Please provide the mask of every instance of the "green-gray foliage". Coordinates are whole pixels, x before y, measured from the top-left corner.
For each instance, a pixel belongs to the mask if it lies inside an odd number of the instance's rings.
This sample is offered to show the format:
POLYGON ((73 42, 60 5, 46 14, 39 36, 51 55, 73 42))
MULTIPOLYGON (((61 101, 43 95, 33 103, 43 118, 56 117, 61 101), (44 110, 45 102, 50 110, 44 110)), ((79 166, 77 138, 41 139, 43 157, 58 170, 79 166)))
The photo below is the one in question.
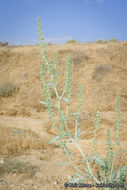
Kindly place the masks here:
MULTIPOLYGON (((79 123, 81 111, 81 107, 83 100, 83 87, 84 86, 80 85, 78 105, 77 109, 75 113, 69 113, 70 103, 70 99, 72 96, 72 67, 73 61, 69 54, 68 55, 66 65, 66 69, 64 86, 62 94, 58 94, 56 87, 56 81, 58 80, 58 76, 57 63, 56 54, 54 54, 54 60, 52 64, 48 59, 47 54, 45 49, 44 40, 42 34, 42 30, 40 18, 38 18, 38 25, 40 44, 42 58, 41 77, 42 84, 44 96, 44 101, 39 102, 46 106, 49 117, 52 121, 54 126, 58 131, 58 135, 52 139, 49 143, 50 144, 58 141, 61 148, 63 152, 67 156, 69 164, 73 166, 76 171, 75 177, 72 177, 69 181, 69 183, 83 183, 87 178, 94 182, 100 184, 100 183, 123 184, 125 183, 127 167, 127 164, 123 167, 118 167, 116 171, 114 168, 115 164, 115 160, 119 153, 116 153, 116 146, 119 146, 119 135, 121 127, 119 97, 117 97, 116 110, 116 116, 117 118, 115 130, 115 141, 114 145, 111 141, 110 129, 108 129, 107 134, 107 158, 100 157, 102 156, 98 153, 91 156, 91 152, 93 152, 93 144, 97 144, 96 133, 99 128, 101 119, 101 112, 97 111, 93 134, 94 135, 93 142, 91 146, 89 154, 87 155, 83 152, 78 143, 78 141, 82 139, 78 137, 82 136, 81 135, 81 131, 79 123), (76 166, 72 160, 73 152, 70 151, 67 144, 68 140, 72 142, 76 147, 80 153, 83 159, 81 163, 84 163, 84 171, 82 171, 76 166), (69 116, 73 116, 75 121, 75 134, 70 134, 67 123, 69 116), (95 164, 99 166, 100 169, 97 171, 96 176, 93 172, 93 170, 90 165, 90 161, 91 163, 95 162, 95 164), (55 104, 51 98, 50 93, 51 87, 55 92, 57 100, 57 104, 55 104), (56 126, 55 121, 55 114, 53 108, 57 108, 59 119, 59 126, 56 126), (67 105, 66 113, 64 116, 61 106, 61 101, 65 101, 67 105), (46 77, 47 73, 50 77, 50 81, 46 81, 46 77)), ((113 188, 116 189, 118 188, 113 188)))

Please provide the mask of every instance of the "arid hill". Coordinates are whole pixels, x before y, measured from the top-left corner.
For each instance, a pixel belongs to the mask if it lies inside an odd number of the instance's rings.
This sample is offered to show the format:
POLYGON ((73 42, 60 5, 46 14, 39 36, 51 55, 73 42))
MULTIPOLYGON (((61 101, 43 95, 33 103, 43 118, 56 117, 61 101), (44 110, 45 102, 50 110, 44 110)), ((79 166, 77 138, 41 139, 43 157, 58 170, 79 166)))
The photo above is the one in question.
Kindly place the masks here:
MULTIPOLYGON (((4 160, 4 166, 0 165, 0 176, 3 181, 3 183, 1 182, 3 190, 10 189, 13 183, 13 190, 16 190, 20 188, 28 189, 49 190, 64 189, 63 184, 66 180, 70 178, 73 172, 69 166, 63 170, 58 166, 59 162, 65 160, 58 145, 49 146, 48 142, 50 138, 56 136, 56 131, 51 128, 51 122, 47 116, 45 107, 38 102, 44 99, 40 77, 41 65, 40 47, 37 45, 32 46, 17 46, 0 47, 0 132, 1 136, 0 141, 0 160, 4 160), (12 165, 18 173, 15 176, 15 172, 10 173, 12 165), (24 173, 20 172, 20 164, 24 169, 24 173), (24 161, 28 161, 30 165, 24 166, 24 161), (10 180, 10 183, 4 183, 9 180, 10 180)), ((72 105, 70 109, 73 113, 76 111, 78 100, 79 85, 83 83, 84 91, 81 120, 82 137, 81 146, 83 150, 87 152, 93 136, 92 132, 97 110, 99 110, 102 114, 101 126, 97 133, 97 137, 100 143, 94 150, 97 152, 101 151, 104 156, 106 149, 105 142, 108 127, 113 133, 116 119, 115 114, 116 99, 119 95, 122 124, 123 129, 122 129, 120 138, 121 142, 121 147, 126 149, 127 145, 127 42, 109 42, 105 43, 86 43, 88 44, 73 43, 61 45, 46 45, 47 55, 52 62, 54 53, 56 52, 59 71, 59 79, 57 82, 58 93, 62 93, 64 82, 65 67, 68 53, 73 57, 73 97, 71 101, 72 105)), ((74 129, 74 122, 71 118, 68 122, 68 127, 72 132, 74 129)), ((127 163, 126 156, 122 156, 116 163, 127 163)), ((55 93, 52 90, 51 96, 55 102, 56 100, 55 93)), ((63 112, 66 108, 63 103, 62 106, 63 112)), ((80 155, 75 158, 80 159, 80 155)), ((73 146, 69 146, 74 150, 73 146)))
MULTIPOLYGON (((47 53, 51 61, 53 58, 53 53, 56 52, 58 60, 59 69, 60 73, 58 82, 58 86, 59 92, 62 92, 63 86, 64 73, 65 65, 67 58, 67 53, 70 53, 73 59, 73 108, 77 102, 78 90, 81 82, 84 86, 84 95, 83 112, 87 113, 90 112, 96 113, 96 110, 105 111, 113 111, 115 107, 116 97, 119 96, 120 98, 121 111, 127 111, 127 90, 126 86, 127 82, 127 42, 117 42, 115 43, 107 43, 99 44, 95 43, 81 44, 50 45, 46 47, 47 53)), ((5 82, 10 83, 17 86, 17 93, 15 93, 11 96, 5 97, 0 96, 0 114, 5 115, 24 115, 30 116, 34 115, 38 116, 46 109, 38 102, 43 99, 43 93, 41 85, 40 76, 41 61, 40 58, 40 46, 23 46, 21 47, 8 47, 0 48, 0 88, 5 82)), ((55 95, 52 91, 52 95, 55 99, 55 95)))

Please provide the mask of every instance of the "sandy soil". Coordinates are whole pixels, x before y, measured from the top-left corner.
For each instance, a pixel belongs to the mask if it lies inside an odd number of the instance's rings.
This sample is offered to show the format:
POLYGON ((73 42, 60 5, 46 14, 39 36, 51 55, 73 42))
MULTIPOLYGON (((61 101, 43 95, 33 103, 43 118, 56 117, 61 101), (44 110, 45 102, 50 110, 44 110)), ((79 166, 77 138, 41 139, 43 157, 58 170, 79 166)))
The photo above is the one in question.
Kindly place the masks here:
MULTIPOLYGON (((3 182, 1 183, 3 188, 14 189, 40 189, 44 190, 49 189, 53 190, 58 189, 65 189, 64 187, 64 183, 68 181, 70 178, 75 172, 75 170, 70 166, 61 166, 60 163, 66 161, 67 161, 66 157, 62 152, 59 146, 58 147, 58 143, 54 143, 54 146, 48 146, 49 139, 50 140, 54 136, 50 134, 53 133, 53 129, 48 132, 46 126, 48 126, 49 121, 45 120, 21 117, 13 117, 1 116, 0 119, 0 125, 4 126, 5 127, 14 127, 24 129, 29 129, 37 133, 40 137, 40 138, 44 139, 44 142, 47 147, 46 149, 38 151, 36 150, 32 150, 28 153, 25 155, 16 156, 13 160, 18 160, 28 162, 32 165, 36 165, 37 169, 35 175, 28 180, 23 180, 19 182, 19 178, 21 180, 19 176, 15 174, 10 175, 12 174, 7 175, 4 177, 2 177, 3 182)), ((93 146, 94 153, 101 152, 104 157, 106 150, 106 143, 103 139, 98 141, 98 145, 94 147, 93 146)), ((90 144, 92 144, 92 139, 88 139, 86 140, 84 139, 79 142, 80 147, 81 147, 85 154, 88 153, 89 147, 90 149, 90 144)), ((69 149, 75 153, 75 158, 80 164, 79 155, 79 154, 75 147, 72 143, 68 143, 69 149)), ((105 113, 102 113, 104 119, 107 119, 107 121, 112 120, 112 114, 107 112, 103 112, 105 113)), ((127 145, 127 141, 122 136, 123 140, 121 142, 121 148, 122 148, 126 149, 127 145)), ((126 115, 127 113, 124 113, 124 119, 127 119, 126 115)), ((123 135, 125 135, 126 131, 126 129, 124 129, 124 131, 123 135)), ((124 159, 125 162, 125 159, 121 158, 121 164, 124 159)), ((4 160, 3 156, 0 160, 4 160)), ((120 163, 120 161, 117 160, 117 163, 120 163)))
MULTIPOLYGON (((15 156, 8 158, 4 155, 0 154, 0 160, 4 160, 4 164, 9 158, 14 161, 18 160, 23 162, 27 162, 36 167, 32 176, 28 178, 23 178, 22 174, 9 173, 0 176, 0 190, 19 190, 17 189, 32 190, 36 189, 39 190, 56 190, 65 189, 64 184, 76 171, 70 166, 61 166, 60 162, 67 161, 66 157, 62 152, 58 144, 48 145, 49 140, 58 134, 51 126, 51 122, 48 118, 45 108, 38 102, 43 99, 43 93, 41 89, 40 76, 40 67, 41 65, 38 46, 31 46, 29 47, 16 47, 0 48, 0 84, 7 81, 17 84, 20 88, 18 92, 12 96, 6 97, 0 97, 0 127, 23 129, 28 129, 39 135, 37 136, 43 140, 45 147, 46 148, 37 150, 33 149, 29 149, 25 154, 15 156)), ((60 79, 58 82, 58 92, 62 91, 63 72, 62 71, 65 67, 66 55, 68 51, 74 57, 73 76, 73 95, 72 102, 73 102, 71 110, 74 111, 77 105, 77 96, 79 84, 83 83, 85 88, 81 120, 82 138, 79 144, 85 154, 88 153, 92 140, 92 132, 97 110, 101 111, 102 117, 101 126, 97 134, 98 144, 93 147, 93 153, 101 153, 104 157, 106 153, 106 133, 108 128, 110 128, 113 135, 115 123, 115 107, 116 97, 120 96, 120 101, 122 124, 122 129, 120 139, 120 148, 124 148, 127 152, 127 125, 127 90, 126 86, 127 82, 127 53, 127 42, 118 42, 120 43, 100 44, 58 45, 46 46, 50 59, 54 50, 57 52, 60 70, 60 79), (99 72, 95 69, 99 66, 108 64, 108 68, 104 73, 101 69, 99 72)), ((74 153, 74 157, 78 166, 83 167, 80 161, 81 157, 78 151, 71 142, 68 142, 68 146, 74 153)), ((117 164, 127 164, 127 154, 123 156, 116 160, 117 164)), ((74 123, 70 118, 68 125, 71 131, 72 129, 73 131, 74 123)), ((55 102, 55 98, 52 91, 52 96, 55 102)), ((62 105, 63 111, 66 105, 62 105)), ((94 190, 98 188, 90 188, 94 190)), ((75 188, 69 188, 70 190, 75 188)))

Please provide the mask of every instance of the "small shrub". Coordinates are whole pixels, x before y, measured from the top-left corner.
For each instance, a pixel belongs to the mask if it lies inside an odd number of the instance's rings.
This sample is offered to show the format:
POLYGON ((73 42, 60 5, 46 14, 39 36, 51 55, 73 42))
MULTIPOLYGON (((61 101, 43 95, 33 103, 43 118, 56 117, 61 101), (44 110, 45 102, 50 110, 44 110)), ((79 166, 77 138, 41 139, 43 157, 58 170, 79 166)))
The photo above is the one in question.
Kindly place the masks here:
POLYGON ((111 72, 112 70, 112 66, 108 64, 102 64, 104 65, 100 65, 96 67, 93 73, 92 79, 98 80, 99 79, 100 79, 108 74, 108 72, 111 72))
POLYGON ((6 160, 8 161, 4 161, 4 163, 0 165, 0 175, 7 174, 25 174, 25 177, 31 177, 36 173, 37 167, 30 165, 27 161, 27 163, 16 160, 17 161, 10 160, 6 160))
POLYGON ((74 51, 71 49, 61 49, 57 51, 58 55, 66 55, 68 53, 72 53, 74 51))
POLYGON ((0 96, 3 97, 7 97, 11 96, 15 93, 18 92, 19 88, 17 85, 13 84, 10 82, 7 82, 0 84, 0 96))
POLYGON ((97 40, 96 43, 101 44, 106 43, 102 40, 97 40))
POLYGON ((0 47, 4 47, 8 46, 9 43, 5 41, 4 42, 0 42, 0 47))
POLYGON ((69 40, 68 39, 67 44, 75 43, 79 43, 79 42, 73 39, 69 40))
POLYGON ((46 149, 48 147, 42 139, 34 132, 30 130, 25 130, 16 128, 12 128, 8 127, 0 126, 0 155, 7 156, 7 157, 11 157, 15 155, 21 155, 25 153, 27 151, 31 149, 37 150, 42 149, 46 149))
POLYGON ((106 41, 107 43, 110 42, 117 42, 119 41, 115 38, 112 38, 106 41))
POLYGON ((85 54, 84 52, 79 51, 75 51, 73 54, 73 63, 76 65, 80 65, 82 61, 85 61, 89 59, 90 58, 86 55, 85 54))

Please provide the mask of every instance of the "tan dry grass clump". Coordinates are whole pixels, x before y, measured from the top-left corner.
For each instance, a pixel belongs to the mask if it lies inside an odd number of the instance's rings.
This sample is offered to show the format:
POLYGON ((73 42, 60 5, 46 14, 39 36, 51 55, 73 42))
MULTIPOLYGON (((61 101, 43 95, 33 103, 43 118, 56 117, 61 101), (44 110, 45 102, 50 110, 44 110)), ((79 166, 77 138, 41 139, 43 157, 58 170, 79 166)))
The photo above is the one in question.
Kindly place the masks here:
POLYGON ((28 162, 24 162, 16 160, 10 160, 12 159, 5 161, 4 163, 0 165, 0 176, 2 177, 3 175, 12 174, 10 175, 17 174, 15 175, 19 174, 23 174, 23 176, 22 176, 25 180, 25 178, 29 178, 33 177, 36 172, 37 168, 38 167, 33 166, 29 163, 28 162))
POLYGON ((19 87, 16 85, 8 81, 7 82, 1 83, 0 86, 0 97, 8 97, 14 95, 15 92, 16 94, 19 90, 19 87))
POLYGON ((36 133, 26 129, 26 130, 15 128, 10 128, 2 126, 0 126, 0 155, 2 155, 8 157, 16 155, 21 155, 27 153, 25 152, 33 149, 36 150, 42 149, 46 149, 49 145, 46 145, 41 138, 36 133))
POLYGON ((109 73, 112 72, 112 68, 113 69, 111 65, 107 64, 102 64, 104 65, 98 65, 95 69, 93 73, 93 77, 92 78, 98 81, 100 79, 101 79, 109 73))

